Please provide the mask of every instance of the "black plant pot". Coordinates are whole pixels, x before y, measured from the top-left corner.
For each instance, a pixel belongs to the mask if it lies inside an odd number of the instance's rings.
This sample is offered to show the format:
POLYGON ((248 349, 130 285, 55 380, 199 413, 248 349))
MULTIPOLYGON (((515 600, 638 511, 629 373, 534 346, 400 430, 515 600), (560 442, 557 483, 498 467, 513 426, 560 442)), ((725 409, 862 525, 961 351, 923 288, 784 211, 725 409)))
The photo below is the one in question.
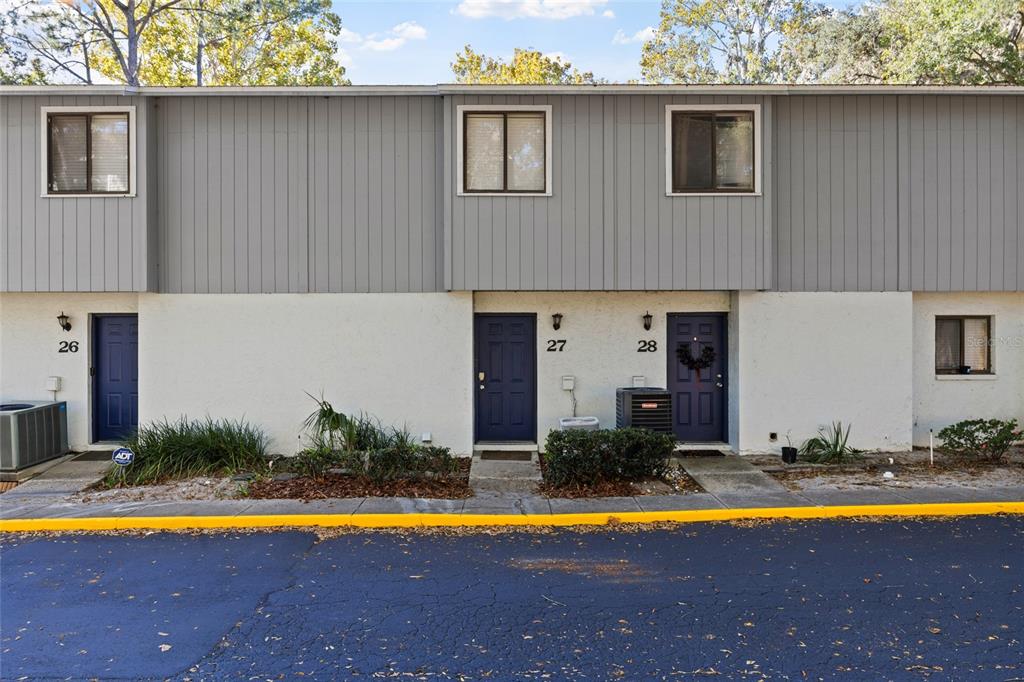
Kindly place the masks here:
POLYGON ((971 374, 971 370, 972 368, 971 366, 963 365, 958 368, 958 373, 964 375, 971 374))
POLYGON ((797 458, 797 448, 790 446, 782 446, 782 461, 786 464, 792 464, 796 462, 797 458))

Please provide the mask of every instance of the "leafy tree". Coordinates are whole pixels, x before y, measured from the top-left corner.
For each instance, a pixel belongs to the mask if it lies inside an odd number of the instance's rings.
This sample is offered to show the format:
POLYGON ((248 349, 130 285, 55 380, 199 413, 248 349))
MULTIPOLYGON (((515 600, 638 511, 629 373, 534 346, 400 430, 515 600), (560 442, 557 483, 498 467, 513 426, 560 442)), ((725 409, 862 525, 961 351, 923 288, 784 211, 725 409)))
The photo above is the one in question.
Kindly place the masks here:
POLYGON ((783 46, 784 57, 799 80, 817 82, 930 84, 1024 84, 1024 62, 1022 58, 1024 21, 1024 8, 1018 0, 886 0, 879 4, 867 4, 853 11, 832 12, 818 17, 800 36, 795 36, 783 46))
POLYGON ((19 48, 12 38, 18 31, 20 24, 19 6, 11 6, 0 9, 0 85, 37 84, 45 82, 45 74, 39 59, 30 59, 26 51, 19 48))
POLYGON ((882 79, 888 82, 915 83, 1024 84, 1024 61, 1022 57, 1024 21, 1024 5, 1016 0, 890 0, 878 8, 881 27, 883 64, 882 79))
POLYGON ((663 0, 659 27, 653 39, 645 43, 642 50, 641 67, 644 78, 651 82, 706 83, 763 83, 788 81, 793 78, 780 46, 792 36, 799 35, 809 27, 813 19, 826 11, 820 6, 803 0, 663 0))
POLYGON ((455 61, 450 65, 458 83, 507 84, 591 84, 597 82, 592 72, 581 72, 558 56, 547 56, 533 49, 516 48, 511 61, 505 61, 500 58, 493 58, 474 51, 470 45, 466 45, 462 52, 457 53, 455 61))
POLYGON ((792 82, 807 83, 879 83, 883 81, 889 38, 882 29, 880 14, 873 8, 867 7, 862 9, 824 12, 813 18, 802 30, 790 33, 780 45, 779 56, 781 70, 792 82))
MULTIPOLYGON (((340 19, 330 11, 330 0, 279 0, 256 2, 249 0, 189 0, 177 8, 156 18, 143 39, 141 49, 146 58, 140 69, 140 82, 149 85, 178 86, 201 85, 345 85, 344 68, 337 62, 335 41, 341 29, 340 19)), ((97 69, 108 77, 117 78, 118 65, 109 50, 104 50, 97 60, 97 69)))
POLYGON ((343 67, 337 62, 335 41, 341 27, 339 18, 330 11, 330 0, 52 0, 28 3, 16 8, 8 42, 21 54, 31 55, 55 78, 91 83, 97 75, 130 85, 163 85, 346 84, 343 67))

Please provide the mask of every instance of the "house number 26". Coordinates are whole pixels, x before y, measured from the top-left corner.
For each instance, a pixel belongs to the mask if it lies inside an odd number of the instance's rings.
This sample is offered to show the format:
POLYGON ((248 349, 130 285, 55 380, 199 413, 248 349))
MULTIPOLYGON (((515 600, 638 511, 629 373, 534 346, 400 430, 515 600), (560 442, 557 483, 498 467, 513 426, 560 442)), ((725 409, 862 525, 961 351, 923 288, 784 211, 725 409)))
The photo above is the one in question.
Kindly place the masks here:
POLYGON ((79 343, 76 341, 60 341, 58 353, 77 353, 79 349, 79 343))

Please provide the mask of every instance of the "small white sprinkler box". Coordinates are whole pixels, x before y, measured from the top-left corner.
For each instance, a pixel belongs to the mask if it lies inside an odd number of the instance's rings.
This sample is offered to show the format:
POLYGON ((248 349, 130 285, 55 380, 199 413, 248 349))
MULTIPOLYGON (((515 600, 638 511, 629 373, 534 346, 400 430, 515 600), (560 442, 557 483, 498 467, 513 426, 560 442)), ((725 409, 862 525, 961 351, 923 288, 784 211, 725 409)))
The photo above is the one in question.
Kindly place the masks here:
POLYGON ((574 390, 575 386, 575 377, 572 375, 563 375, 561 378, 562 386, 562 390, 570 391, 574 390))
POLYGON ((62 381, 60 376, 49 376, 46 381, 46 390, 52 392, 56 392, 61 390, 62 381))
POLYGON ((431 432, 423 432, 421 435, 421 442, 426 443, 431 443, 432 441, 432 436, 431 432))
POLYGON ((636 388, 646 387, 646 377, 638 375, 632 377, 632 387, 636 388))

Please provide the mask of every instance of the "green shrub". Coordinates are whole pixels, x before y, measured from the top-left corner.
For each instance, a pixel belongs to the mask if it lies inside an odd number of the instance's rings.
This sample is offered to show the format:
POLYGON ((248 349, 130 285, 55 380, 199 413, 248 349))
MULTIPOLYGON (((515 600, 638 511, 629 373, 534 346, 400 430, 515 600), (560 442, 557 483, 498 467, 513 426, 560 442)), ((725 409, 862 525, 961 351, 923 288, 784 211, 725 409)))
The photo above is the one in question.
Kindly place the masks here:
POLYGON ((943 428, 938 435, 943 444, 943 449, 950 454, 965 459, 974 459, 985 462, 997 462, 1001 461, 1013 443, 1024 438, 1024 432, 1017 430, 1017 421, 1013 419, 1007 421, 996 419, 965 420, 943 428))
POLYGON ((675 437, 642 429, 588 430, 550 431, 545 444, 545 481, 556 487, 570 487, 588 485, 606 481, 632 481, 664 475, 667 468, 667 459, 675 448, 675 437))
POLYGON ((184 417, 174 423, 166 420, 143 425, 124 445, 135 453, 135 461, 126 467, 113 466, 103 482, 108 486, 153 484, 169 480, 242 471, 262 472, 267 466, 266 453, 268 438, 262 430, 241 420, 192 420, 184 417))
POLYGON ((345 468, 358 475, 363 475, 378 483, 386 481, 427 476, 449 476, 457 470, 457 462, 448 448, 418 445, 406 428, 384 427, 378 419, 364 414, 349 416, 336 411, 327 400, 314 398, 318 408, 305 419, 305 426, 310 433, 311 445, 286 465, 298 474, 321 479, 332 468, 345 468))
POLYGON ((408 443, 404 444, 396 444, 388 448, 366 452, 363 474, 377 483, 408 478, 415 478, 433 475, 443 478, 454 473, 457 467, 457 462, 448 448, 429 446, 421 446, 408 443))
POLYGON ((804 442, 800 449, 801 456, 809 462, 822 464, 842 464, 856 458, 860 451, 848 446, 851 424, 844 429, 842 422, 836 421, 831 426, 820 429, 817 436, 811 438, 804 442))
POLYGON ((320 443, 331 449, 342 449, 350 453, 386 449, 403 444, 408 445, 414 442, 407 430, 383 426, 378 419, 361 413, 357 416, 346 415, 335 410, 333 406, 322 397, 318 399, 307 393, 317 404, 317 409, 307 416, 304 424, 314 442, 314 446, 320 443))

